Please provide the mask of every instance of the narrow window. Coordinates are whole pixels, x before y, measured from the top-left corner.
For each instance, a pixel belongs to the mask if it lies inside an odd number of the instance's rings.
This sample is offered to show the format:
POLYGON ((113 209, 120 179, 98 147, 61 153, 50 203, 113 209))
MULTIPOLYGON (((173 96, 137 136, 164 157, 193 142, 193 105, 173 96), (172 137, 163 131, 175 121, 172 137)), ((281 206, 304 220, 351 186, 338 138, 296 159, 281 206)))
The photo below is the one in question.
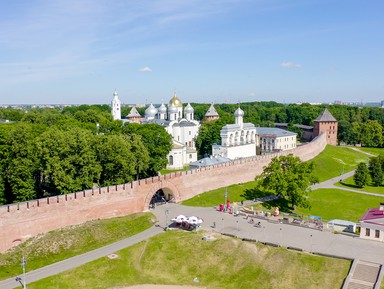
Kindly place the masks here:
POLYGON ((380 238, 380 230, 375 230, 375 238, 380 238))
POLYGON ((370 229, 368 228, 366 228, 366 236, 369 237, 370 235, 370 229))

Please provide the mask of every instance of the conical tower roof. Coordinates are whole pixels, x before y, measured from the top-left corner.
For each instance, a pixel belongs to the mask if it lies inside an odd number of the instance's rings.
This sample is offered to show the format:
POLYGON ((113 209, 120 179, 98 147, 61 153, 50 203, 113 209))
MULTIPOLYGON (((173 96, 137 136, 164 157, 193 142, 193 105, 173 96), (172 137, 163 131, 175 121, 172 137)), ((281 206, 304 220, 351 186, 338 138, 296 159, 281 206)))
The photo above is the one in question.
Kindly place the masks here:
POLYGON ((132 107, 131 111, 130 112, 127 116, 127 118, 141 117, 141 116, 137 110, 136 107, 132 107))
POLYGON ((206 117, 219 116, 218 112, 215 110, 217 109, 215 109, 213 104, 212 103, 205 115, 206 117))
POLYGON ((329 111, 326 107, 324 110, 314 121, 321 122, 337 122, 337 121, 329 111))

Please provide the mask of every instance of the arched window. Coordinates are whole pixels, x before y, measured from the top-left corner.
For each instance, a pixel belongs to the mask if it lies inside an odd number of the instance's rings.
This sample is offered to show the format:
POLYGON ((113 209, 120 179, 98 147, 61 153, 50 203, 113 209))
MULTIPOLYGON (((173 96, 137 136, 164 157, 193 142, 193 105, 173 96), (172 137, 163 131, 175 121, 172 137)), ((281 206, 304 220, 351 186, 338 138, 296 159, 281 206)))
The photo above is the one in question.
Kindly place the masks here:
POLYGON ((170 155, 169 160, 169 164, 172 165, 173 165, 173 157, 174 156, 170 155))

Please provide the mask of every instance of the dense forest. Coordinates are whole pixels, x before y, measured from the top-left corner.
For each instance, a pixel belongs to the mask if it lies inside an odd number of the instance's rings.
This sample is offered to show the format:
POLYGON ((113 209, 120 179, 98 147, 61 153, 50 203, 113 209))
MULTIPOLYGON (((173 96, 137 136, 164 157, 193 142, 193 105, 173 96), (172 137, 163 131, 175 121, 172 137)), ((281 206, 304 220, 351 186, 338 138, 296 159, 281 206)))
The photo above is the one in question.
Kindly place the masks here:
MULTIPOLYGON (((79 191, 93 187, 117 184, 155 175, 168 164, 166 157, 172 147, 171 137, 161 126, 154 124, 139 125, 112 120, 109 105, 82 105, 52 109, 26 109, 0 108, 0 118, 9 120, 9 123, 0 123, 0 204, 17 202, 79 191)), ((384 109, 377 107, 360 107, 339 105, 325 106, 314 106, 309 104, 295 105, 286 105, 273 102, 253 102, 240 104, 245 113, 244 121, 253 123, 257 126, 272 126, 276 123, 288 123, 288 129, 300 134, 300 130, 293 124, 313 125, 313 120, 327 107, 339 123, 338 141, 341 143, 374 147, 383 147, 384 109)), ((220 143, 220 130, 224 124, 234 123, 234 112, 237 108, 238 104, 215 104, 221 119, 210 122, 204 122, 204 116, 210 105, 194 103, 195 119, 203 121, 196 143, 200 155, 210 154, 212 143, 220 143)), ((122 116, 128 115, 130 107, 123 107, 122 116)), ((145 107, 137 110, 144 116, 145 107)))
POLYGON ((13 122, 0 124, 0 204, 24 201, 43 197, 69 193, 79 191, 97 186, 103 186, 128 182, 137 179, 155 175, 168 164, 166 157, 171 149, 171 136, 160 126, 153 124, 144 125, 124 123, 120 121, 113 121, 110 112, 110 106, 89 106, 83 105, 76 107, 67 107, 61 110, 57 109, 35 109, 24 111, 5 109, 0 109, 0 118, 8 119, 13 122))

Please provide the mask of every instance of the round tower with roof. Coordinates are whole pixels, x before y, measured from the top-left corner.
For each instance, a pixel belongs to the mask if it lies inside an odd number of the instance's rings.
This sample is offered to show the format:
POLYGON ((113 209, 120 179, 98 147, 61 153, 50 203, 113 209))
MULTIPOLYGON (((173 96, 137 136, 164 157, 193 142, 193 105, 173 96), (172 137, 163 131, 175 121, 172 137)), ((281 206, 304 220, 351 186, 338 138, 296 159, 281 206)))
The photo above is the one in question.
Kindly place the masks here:
POLYGON ((338 123, 337 121, 329 111, 326 107, 325 110, 314 120, 313 137, 314 138, 318 136, 322 133, 326 133, 327 144, 334 145, 336 146, 337 144, 338 123))
POLYGON ((218 113, 214 107, 213 103, 212 103, 205 115, 205 120, 207 121, 211 121, 216 120, 220 118, 218 113))
POLYGON ((117 91, 115 90, 113 94, 113 98, 111 102, 111 113, 113 117, 114 120, 121 120, 121 101, 119 100, 117 91))

